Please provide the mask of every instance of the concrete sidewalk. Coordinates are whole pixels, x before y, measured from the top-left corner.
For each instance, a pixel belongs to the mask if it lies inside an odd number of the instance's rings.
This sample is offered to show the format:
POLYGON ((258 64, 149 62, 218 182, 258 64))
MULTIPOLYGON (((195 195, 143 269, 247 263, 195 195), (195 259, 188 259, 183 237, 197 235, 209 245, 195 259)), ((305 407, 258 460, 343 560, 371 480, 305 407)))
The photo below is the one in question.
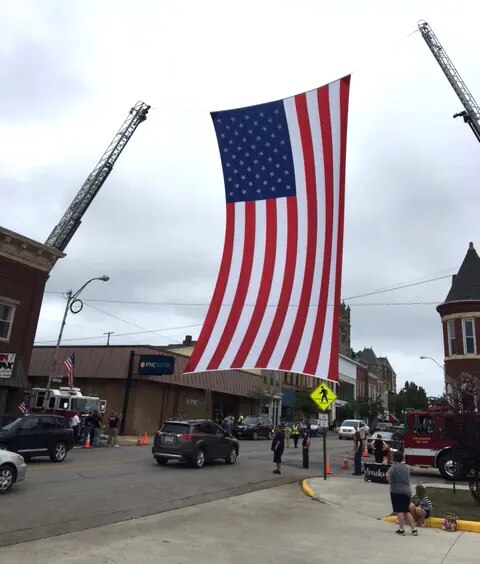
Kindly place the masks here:
MULTIPOLYGON (((0 549, 0 562, 11 564, 77 564, 94 561, 104 564, 150 564, 158 562, 169 564, 210 564, 216 562, 223 564, 325 564, 334 561, 350 564, 404 564, 408 560, 410 564, 470 564, 477 561, 478 539, 473 533, 451 533, 430 529, 421 530, 419 537, 399 537, 394 534, 394 526, 368 517, 379 512, 380 495, 374 494, 373 484, 366 484, 363 497, 355 481, 334 478, 316 488, 323 498, 329 498, 329 503, 320 503, 305 496, 297 483, 229 498, 80 532, 7 547, 0 549), (344 501, 340 492, 346 493, 345 486, 353 497, 352 503, 344 501), (346 506, 358 504, 356 513, 346 506)), ((387 491, 381 487, 378 492, 387 491)))

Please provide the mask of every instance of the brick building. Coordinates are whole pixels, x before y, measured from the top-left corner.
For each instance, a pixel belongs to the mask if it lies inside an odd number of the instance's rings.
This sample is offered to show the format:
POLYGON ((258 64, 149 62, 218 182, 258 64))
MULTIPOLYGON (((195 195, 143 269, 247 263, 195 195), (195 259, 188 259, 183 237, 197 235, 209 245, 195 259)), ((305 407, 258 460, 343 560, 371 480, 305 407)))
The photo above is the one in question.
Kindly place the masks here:
POLYGON ((480 259, 472 243, 470 243, 467 253, 457 274, 453 276, 450 290, 444 302, 436 308, 440 315, 442 324, 444 347, 445 382, 447 387, 452 384, 464 373, 480 379, 480 259))
POLYGON ((24 387, 28 387, 27 374, 45 286, 50 271, 58 259, 64 256, 64 254, 0 226, 0 415, 13 412, 22 400, 24 387))

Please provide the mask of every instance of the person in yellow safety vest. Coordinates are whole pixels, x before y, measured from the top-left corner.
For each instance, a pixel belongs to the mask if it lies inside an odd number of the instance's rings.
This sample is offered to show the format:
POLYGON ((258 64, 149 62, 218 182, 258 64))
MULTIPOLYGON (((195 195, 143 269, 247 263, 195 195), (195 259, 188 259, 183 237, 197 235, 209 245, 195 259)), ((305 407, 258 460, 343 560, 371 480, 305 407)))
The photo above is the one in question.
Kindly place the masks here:
POLYGON ((292 427, 291 433, 291 437, 293 438, 294 443, 294 447, 297 448, 298 446, 298 442, 300 434, 300 427, 298 423, 294 423, 292 427))
POLYGON ((289 448, 291 447, 291 434, 292 430, 290 426, 286 424, 285 429, 285 439, 286 447, 289 448))

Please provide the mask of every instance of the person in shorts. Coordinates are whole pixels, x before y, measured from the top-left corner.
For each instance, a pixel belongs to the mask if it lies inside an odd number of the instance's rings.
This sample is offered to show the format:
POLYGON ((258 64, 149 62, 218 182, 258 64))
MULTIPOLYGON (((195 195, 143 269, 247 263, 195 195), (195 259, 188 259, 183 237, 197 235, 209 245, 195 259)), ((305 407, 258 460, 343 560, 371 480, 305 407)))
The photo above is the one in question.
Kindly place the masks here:
POLYGON ((386 474, 386 478, 390 485, 390 493, 393 511, 397 516, 399 528, 395 532, 400 535, 405 535, 405 523, 411 528, 412 535, 416 536, 418 534, 410 509, 411 496, 412 496, 410 480, 410 471, 409 466, 403 463, 403 453, 396 451, 393 455, 393 463, 386 474))
POLYGON ((285 435, 281 427, 277 427, 276 433, 273 439, 271 449, 274 452, 273 461, 276 465, 276 469, 272 472, 275 474, 281 474, 282 455, 284 451, 285 445, 285 435))
POLYGON ((416 487, 416 495, 412 499, 410 505, 410 512, 416 524, 420 527, 424 525, 426 519, 430 517, 431 512, 432 508, 432 503, 427 494, 425 486, 418 484, 416 487))

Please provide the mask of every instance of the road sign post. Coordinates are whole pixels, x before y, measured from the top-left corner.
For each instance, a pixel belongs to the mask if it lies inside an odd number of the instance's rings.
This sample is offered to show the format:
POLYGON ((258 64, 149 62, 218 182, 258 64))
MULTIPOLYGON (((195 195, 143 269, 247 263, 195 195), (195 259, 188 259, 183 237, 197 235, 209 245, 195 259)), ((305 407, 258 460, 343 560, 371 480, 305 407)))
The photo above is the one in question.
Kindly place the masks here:
MULTIPOLYGON (((333 391, 325 383, 321 383, 312 393, 310 397, 322 411, 326 411, 330 407, 337 397, 333 391)), ((328 426, 328 415, 322 415, 320 421, 323 433, 323 450, 324 480, 327 480, 327 441, 326 443, 328 426)))

